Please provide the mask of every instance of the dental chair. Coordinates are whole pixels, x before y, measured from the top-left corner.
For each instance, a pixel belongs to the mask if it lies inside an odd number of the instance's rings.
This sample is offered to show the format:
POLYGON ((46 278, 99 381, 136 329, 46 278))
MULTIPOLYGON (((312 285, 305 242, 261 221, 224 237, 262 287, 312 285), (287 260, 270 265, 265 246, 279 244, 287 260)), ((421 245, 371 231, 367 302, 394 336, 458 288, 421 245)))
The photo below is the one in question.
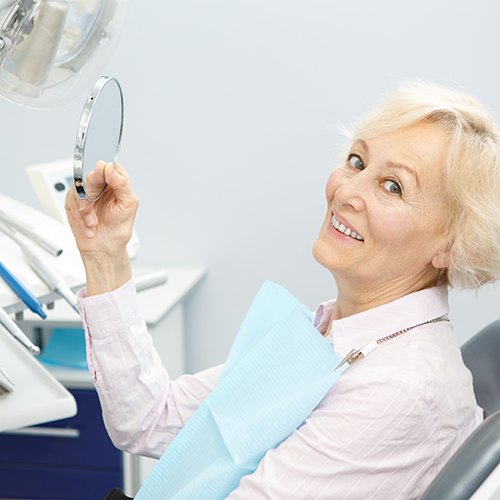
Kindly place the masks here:
POLYGON ((117 488, 114 488, 113 490, 108 493, 104 500, 133 500, 133 498, 126 496, 121 489, 117 488))
MULTIPOLYGON (((481 330, 461 347, 462 356, 465 364, 472 373, 474 391, 478 405, 484 409, 485 419, 465 441, 439 473, 423 494, 420 500, 469 500, 500 464, 500 320, 496 320, 481 330)), ((500 484, 489 498, 500 498, 500 484)), ((500 477, 496 470, 496 477, 500 477)))

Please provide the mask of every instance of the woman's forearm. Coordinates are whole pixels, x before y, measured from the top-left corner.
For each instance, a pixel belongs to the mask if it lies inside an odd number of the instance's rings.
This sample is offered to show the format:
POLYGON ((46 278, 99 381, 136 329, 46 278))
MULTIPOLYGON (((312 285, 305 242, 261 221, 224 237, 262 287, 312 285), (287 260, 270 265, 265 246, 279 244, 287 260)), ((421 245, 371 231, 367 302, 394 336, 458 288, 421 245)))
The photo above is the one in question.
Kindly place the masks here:
POLYGON ((88 256, 83 259, 86 275, 86 292, 87 296, 97 295, 115 290, 131 279, 132 275, 130 261, 126 249, 123 249, 113 256, 109 256, 105 257, 101 255, 88 256))

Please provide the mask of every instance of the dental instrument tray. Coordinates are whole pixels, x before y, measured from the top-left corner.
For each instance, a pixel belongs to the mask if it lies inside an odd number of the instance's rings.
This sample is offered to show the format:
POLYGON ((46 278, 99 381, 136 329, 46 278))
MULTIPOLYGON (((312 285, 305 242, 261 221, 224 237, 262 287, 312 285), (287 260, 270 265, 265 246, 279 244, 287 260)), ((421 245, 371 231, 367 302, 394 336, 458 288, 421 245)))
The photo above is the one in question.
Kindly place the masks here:
POLYGON ((0 368, 0 396, 3 394, 8 394, 6 393, 12 392, 15 386, 13 382, 8 376, 5 372, 5 371, 0 368))
POLYGON ((0 394, 0 431, 6 431, 54 420, 71 417, 76 414, 76 404, 74 399, 67 389, 50 374, 47 369, 7 332, 0 328, 0 366, 7 378, 5 381, 11 390, 0 394))

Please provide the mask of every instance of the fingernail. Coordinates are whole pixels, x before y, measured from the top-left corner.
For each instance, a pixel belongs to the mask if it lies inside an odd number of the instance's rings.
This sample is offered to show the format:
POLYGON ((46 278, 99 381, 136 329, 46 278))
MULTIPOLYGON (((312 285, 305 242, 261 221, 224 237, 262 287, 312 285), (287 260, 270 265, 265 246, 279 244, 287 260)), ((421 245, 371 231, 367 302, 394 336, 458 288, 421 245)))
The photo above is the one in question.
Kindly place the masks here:
POLYGON ((86 236, 90 238, 92 238, 94 235, 94 230, 89 228, 85 231, 86 236))
POLYGON ((89 207, 89 203, 86 199, 80 198, 78 201, 78 203, 79 211, 83 211, 87 209, 89 207))
POLYGON ((91 214, 90 214, 86 216, 85 217, 84 219, 87 225, 87 226, 91 226, 95 224, 95 217, 91 214))

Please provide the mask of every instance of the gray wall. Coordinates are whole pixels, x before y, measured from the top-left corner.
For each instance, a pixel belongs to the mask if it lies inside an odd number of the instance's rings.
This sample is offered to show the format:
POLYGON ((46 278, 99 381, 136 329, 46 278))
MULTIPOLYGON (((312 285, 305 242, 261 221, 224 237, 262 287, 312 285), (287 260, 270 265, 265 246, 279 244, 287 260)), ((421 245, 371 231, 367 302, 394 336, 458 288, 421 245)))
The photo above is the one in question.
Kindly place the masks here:
MULTIPOLYGON (((130 3, 127 22, 118 48, 103 73, 116 75, 123 84, 126 101, 126 121, 121 160, 129 170, 142 203, 136 226, 143 246, 137 263, 176 266, 204 266, 209 273, 187 302, 188 369, 193 372, 224 360, 243 314, 264 278, 282 283, 312 309, 318 302, 336 295, 330 275, 311 258, 311 248, 324 216, 324 183, 338 156, 341 139, 337 124, 348 123, 371 107, 384 92, 403 79, 418 77, 459 86, 481 99, 500 119, 500 71, 498 63, 500 3, 462 0, 403 2, 395 0, 361 1, 299 0, 143 0, 130 3)), ((83 98, 51 111, 31 111, 0 100, 0 191, 37 207, 37 202, 23 169, 26 165, 70 156, 83 98)), ((452 313, 460 343, 485 324, 499 316, 499 286, 478 292, 452 292, 452 313)))

